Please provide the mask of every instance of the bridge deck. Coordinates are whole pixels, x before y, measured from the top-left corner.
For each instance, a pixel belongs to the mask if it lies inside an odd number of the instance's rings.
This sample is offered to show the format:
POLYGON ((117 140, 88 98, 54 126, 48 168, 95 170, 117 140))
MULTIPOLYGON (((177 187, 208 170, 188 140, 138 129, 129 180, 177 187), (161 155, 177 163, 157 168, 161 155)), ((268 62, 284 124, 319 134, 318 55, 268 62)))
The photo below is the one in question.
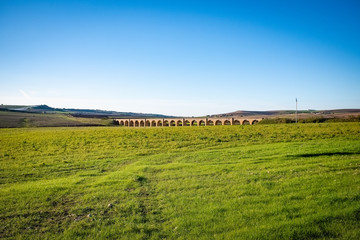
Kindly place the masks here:
POLYGON ((257 123, 263 119, 255 118, 147 118, 149 119, 143 118, 130 118, 128 119, 115 119, 120 126, 133 127, 151 127, 174 126, 206 126, 227 125, 252 125, 257 123))

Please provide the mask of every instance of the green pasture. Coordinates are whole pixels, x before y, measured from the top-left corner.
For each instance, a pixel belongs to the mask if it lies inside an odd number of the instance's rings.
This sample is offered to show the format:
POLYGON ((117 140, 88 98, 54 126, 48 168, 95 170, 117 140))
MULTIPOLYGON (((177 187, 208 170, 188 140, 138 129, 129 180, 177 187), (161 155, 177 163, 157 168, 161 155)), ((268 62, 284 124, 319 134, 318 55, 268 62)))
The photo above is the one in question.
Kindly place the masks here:
POLYGON ((0 129, 0 239, 215 239, 360 239, 360 123, 319 123, 315 124, 283 124, 271 125, 141 128, 109 127, 0 129))

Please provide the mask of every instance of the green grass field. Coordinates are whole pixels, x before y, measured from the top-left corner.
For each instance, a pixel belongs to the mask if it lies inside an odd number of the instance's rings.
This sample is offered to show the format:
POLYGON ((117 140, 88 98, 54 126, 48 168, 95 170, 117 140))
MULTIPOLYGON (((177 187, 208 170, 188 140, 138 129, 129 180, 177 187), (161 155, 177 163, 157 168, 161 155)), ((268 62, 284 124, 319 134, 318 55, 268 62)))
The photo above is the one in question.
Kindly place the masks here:
POLYGON ((0 129, 0 238, 7 239, 229 239, 360 239, 360 123, 324 123, 320 124, 293 124, 238 126, 150 128, 93 127, 79 128, 42 128, 0 129))

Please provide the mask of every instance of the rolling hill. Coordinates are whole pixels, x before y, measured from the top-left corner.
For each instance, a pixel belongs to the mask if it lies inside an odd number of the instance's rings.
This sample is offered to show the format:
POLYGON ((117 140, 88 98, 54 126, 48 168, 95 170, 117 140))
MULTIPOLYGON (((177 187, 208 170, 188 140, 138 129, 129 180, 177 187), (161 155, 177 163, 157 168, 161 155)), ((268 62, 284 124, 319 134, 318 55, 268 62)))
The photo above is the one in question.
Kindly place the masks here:
MULTIPOLYGON (((94 109, 55 108, 45 105, 28 106, 24 105, 0 105, 0 128, 29 127, 51 127, 74 126, 107 126, 116 124, 112 119, 127 118, 164 118, 175 117, 160 114, 144 113, 124 112, 110 111, 94 109)), ((302 110, 298 111, 298 118, 304 122, 310 119, 310 122, 321 122, 329 119, 342 120, 347 120, 351 118, 358 120, 360 117, 360 109, 339 109, 337 110, 302 110)), ((206 117, 253 117, 271 120, 282 120, 273 123, 290 122, 294 122, 296 115, 295 110, 261 111, 246 111, 240 110, 234 112, 210 115, 206 117)))

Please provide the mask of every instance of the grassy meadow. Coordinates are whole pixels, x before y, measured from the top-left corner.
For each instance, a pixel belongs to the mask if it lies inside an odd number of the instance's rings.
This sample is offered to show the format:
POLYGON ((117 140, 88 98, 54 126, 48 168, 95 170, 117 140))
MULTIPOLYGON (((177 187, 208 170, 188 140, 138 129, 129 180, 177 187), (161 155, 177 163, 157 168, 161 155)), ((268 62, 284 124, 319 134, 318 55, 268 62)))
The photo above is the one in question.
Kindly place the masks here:
POLYGON ((292 124, 237 126, 178 127, 151 128, 91 127, 0 129, 0 238, 7 239, 212 239, 360 239, 360 123, 318 123, 314 124, 292 124))

